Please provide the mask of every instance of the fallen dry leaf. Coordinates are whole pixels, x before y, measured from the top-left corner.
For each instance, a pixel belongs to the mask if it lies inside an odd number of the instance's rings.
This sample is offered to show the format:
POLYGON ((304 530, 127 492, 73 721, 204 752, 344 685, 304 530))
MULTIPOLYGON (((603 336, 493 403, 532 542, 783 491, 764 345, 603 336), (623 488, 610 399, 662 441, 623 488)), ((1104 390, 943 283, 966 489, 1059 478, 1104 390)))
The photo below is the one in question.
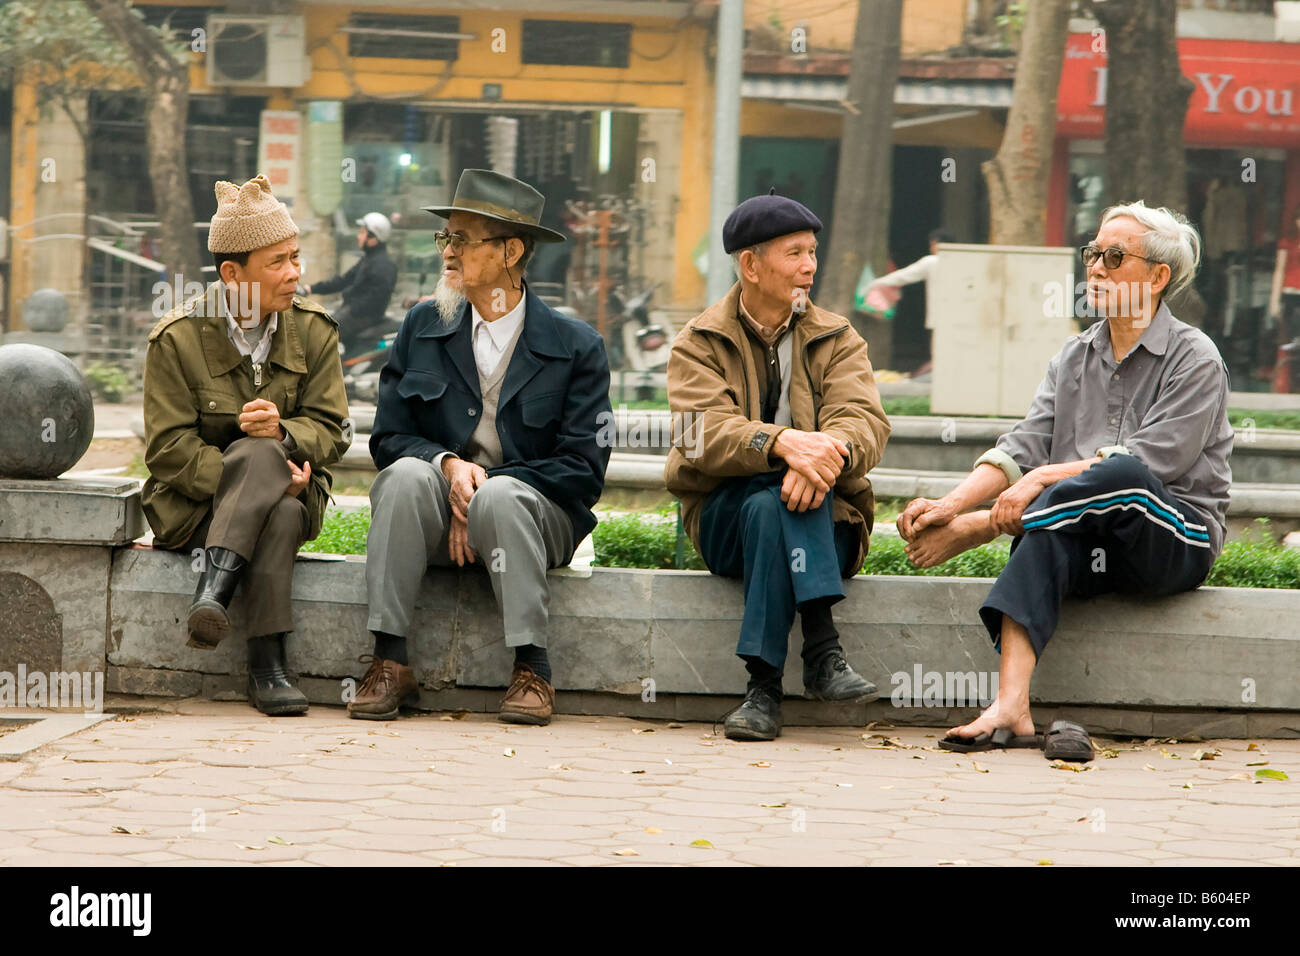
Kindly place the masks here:
POLYGON ((635 849, 629 848, 624 848, 613 852, 613 855, 618 856, 638 856, 639 854, 635 849))
POLYGON ((570 771, 572 768, 562 763, 558 763, 556 764, 548 765, 547 769, 554 771, 570 771))
POLYGON ((1080 773, 1094 769, 1089 765, 1083 765, 1057 760, 1050 765, 1051 769, 1071 771, 1071 772, 1080 773))
POLYGON ((1246 773, 1238 773, 1229 776, 1227 779, 1232 780, 1240 780, 1249 781, 1252 779, 1250 775, 1246 773))
POLYGON ((1144 770, 1154 771, 1157 769, 1149 763, 1143 765, 1144 770))
POLYGON ((760 804, 760 807, 767 808, 784 808, 788 805, 784 802, 777 803, 764 803, 760 804))
POLYGON ((267 842, 273 844, 285 846, 294 846, 292 842, 278 836, 270 837, 267 842))
POLYGON ((650 826, 643 830, 648 834, 659 834, 663 832, 661 828, 650 826))
POLYGON ((633 728, 632 731, 633 734, 638 734, 653 733, 655 732, 653 728, 633 728))
POLYGON ((1042 858, 1037 861, 1037 865, 1042 866, 1049 866, 1054 865, 1054 861, 1049 858, 1042 858))
POLYGON ((455 721, 464 720, 468 715, 468 711, 460 711, 441 715, 439 719, 445 721, 455 721))
POLYGON ((511 747, 508 747, 503 750, 503 756, 513 758, 516 754, 515 749, 511 747))
POLYGON ((680 723, 673 722, 666 725, 668 729, 681 729, 684 725, 680 723))
POLYGON ((693 847, 713 849, 714 847, 712 843, 705 839, 698 839, 691 842, 689 845, 693 847))
POLYGON ((263 850, 266 848, 264 846, 246 845, 240 844, 235 844, 240 849, 256 851, 263 850))
POLYGON ((755 762, 751 762, 749 765, 754 767, 767 768, 771 767, 770 763, 766 761, 759 761, 755 762))
POLYGON ((974 770, 981 773, 988 773, 990 771, 980 766, 976 761, 972 760, 972 765, 974 770))
POLYGON ((1204 761, 1213 760, 1222 753, 1219 749, 1209 750, 1203 750, 1197 749, 1190 759, 1197 761, 1204 761))
POLYGON ((960 860, 941 860, 937 861, 937 865, 942 866, 963 866, 968 865, 967 861, 959 859, 960 860))
POLYGON ((146 831, 142 830, 133 830, 123 826, 115 825, 111 828, 111 832, 130 835, 143 835, 146 831))
POLYGON ((626 774, 643 774, 647 772, 643 769, 636 769, 626 770, 621 771, 626 774))

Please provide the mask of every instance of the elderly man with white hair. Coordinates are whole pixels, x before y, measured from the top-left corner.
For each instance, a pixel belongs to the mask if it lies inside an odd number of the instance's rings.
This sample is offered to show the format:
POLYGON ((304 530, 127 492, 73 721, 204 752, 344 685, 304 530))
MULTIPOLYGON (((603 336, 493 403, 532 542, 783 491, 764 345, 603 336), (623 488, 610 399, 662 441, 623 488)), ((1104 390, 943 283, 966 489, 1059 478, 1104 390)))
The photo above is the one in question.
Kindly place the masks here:
POLYGON ((1227 417, 1229 378, 1219 351, 1206 335, 1173 317, 1166 298, 1191 283, 1200 259, 1200 236, 1182 215, 1138 202, 1107 208, 1095 240, 1082 248, 1088 305, 1102 319, 1069 340, 1050 362, 1028 415, 977 460, 974 470, 954 491, 938 500, 912 500, 896 522, 914 564, 929 567, 1004 533, 1015 536, 1010 558, 979 612, 1001 659, 998 697, 975 721, 952 729, 940 746, 959 752, 1004 747, 1042 747, 1048 759, 1087 760, 1094 756, 1090 738, 1079 725, 1056 721, 1044 736, 1036 735, 1029 707, 1029 682, 1038 658, 1056 629, 1063 598, 1115 592, 1166 595, 1193 589, 1204 581, 1223 546, 1231 477, 1229 458, 1234 436, 1227 417), (996 497, 992 510, 967 510, 996 497))

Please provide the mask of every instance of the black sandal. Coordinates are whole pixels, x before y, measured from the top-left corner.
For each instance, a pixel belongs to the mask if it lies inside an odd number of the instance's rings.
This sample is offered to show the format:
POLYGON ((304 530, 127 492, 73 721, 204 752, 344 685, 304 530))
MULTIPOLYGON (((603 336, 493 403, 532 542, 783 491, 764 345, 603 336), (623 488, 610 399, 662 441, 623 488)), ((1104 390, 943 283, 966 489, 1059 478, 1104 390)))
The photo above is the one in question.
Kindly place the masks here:
POLYGON ((1049 760, 1059 760, 1071 762, 1088 762, 1094 758, 1095 752, 1089 735, 1081 725, 1068 721, 1055 721, 1049 728, 1046 735, 1043 750, 1044 756, 1049 760))

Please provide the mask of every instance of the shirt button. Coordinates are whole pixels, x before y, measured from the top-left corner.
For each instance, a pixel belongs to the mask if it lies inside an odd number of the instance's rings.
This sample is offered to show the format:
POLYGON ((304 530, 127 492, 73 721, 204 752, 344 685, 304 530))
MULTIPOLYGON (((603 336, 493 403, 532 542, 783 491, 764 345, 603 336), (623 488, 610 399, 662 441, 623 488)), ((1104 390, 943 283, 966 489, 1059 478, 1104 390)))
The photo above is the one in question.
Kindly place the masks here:
POLYGON ((1117 420, 1115 417, 1111 417, 1109 421, 1110 424, 1113 425, 1117 424, 1117 420))
POLYGON ((1119 376, 1118 372, 1117 372, 1112 375, 1112 380, 1118 380, 1119 376))
POLYGON ((473 417, 477 414, 475 409, 470 408, 472 409, 468 409, 468 415, 472 417, 473 417))
POLYGON ((216 409, 216 405, 215 401, 209 401, 208 406, 210 410, 216 409))

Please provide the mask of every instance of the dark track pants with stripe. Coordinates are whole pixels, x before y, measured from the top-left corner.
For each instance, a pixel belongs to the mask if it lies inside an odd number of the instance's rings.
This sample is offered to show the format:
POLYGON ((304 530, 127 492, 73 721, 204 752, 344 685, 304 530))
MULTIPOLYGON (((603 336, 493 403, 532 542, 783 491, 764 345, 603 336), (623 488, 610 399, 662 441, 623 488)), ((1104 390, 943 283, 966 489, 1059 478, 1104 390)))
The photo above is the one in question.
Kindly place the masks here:
POLYGON ((995 647, 1000 651, 1003 614, 1025 627, 1038 656, 1057 628, 1062 601, 1067 597, 1093 597, 1110 591, 1161 596, 1193 589, 1206 579, 1214 560, 1209 537, 1198 512, 1171 496, 1145 465, 1131 455, 1113 455, 1073 477, 1048 486, 1026 509, 1021 519, 1026 532, 1013 542, 1010 559, 979 611, 995 647))

